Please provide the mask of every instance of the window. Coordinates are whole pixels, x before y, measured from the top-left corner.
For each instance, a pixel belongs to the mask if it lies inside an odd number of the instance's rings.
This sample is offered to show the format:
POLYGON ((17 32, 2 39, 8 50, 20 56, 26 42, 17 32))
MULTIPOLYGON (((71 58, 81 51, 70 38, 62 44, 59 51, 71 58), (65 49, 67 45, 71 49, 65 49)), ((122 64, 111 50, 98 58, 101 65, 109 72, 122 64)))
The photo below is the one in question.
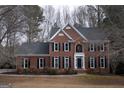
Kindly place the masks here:
POLYGON ((90 44, 90 51, 93 52, 94 52, 94 44, 92 44, 94 43, 90 44))
POLYGON ((30 65, 30 61, 29 58, 24 58, 23 64, 23 68, 26 69, 28 69, 30 65))
POLYGON ((43 68, 45 64, 44 59, 45 58, 39 58, 39 68, 43 68))
POLYGON ((66 29, 71 29, 71 27, 67 26, 66 29))
POLYGON ((76 47, 76 52, 82 52, 82 45, 78 44, 76 47))
POLYGON ((102 56, 100 58, 100 66, 101 68, 105 68, 105 58, 106 57, 102 56))
POLYGON ((59 43, 54 43, 54 51, 58 51, 59 49, 59 43))
POLYGON ((100 51, 103 52, 104 52, 104 44, 101 44, 100 47, 100 51))
POLYGON ((64 66, 65 70, 67 68, 69 68, 69 57, 64 57, 64 66))
POLYGON ((95 68, 95 58, 94 57, 90 57, 90 68, 95 68))
POLYGON ((58 69, 59 67, 59 57, 54 57, 54 68, 58 69))
POLYGON ((64 51, 69 51, 69 43, 64 43, 64 51))

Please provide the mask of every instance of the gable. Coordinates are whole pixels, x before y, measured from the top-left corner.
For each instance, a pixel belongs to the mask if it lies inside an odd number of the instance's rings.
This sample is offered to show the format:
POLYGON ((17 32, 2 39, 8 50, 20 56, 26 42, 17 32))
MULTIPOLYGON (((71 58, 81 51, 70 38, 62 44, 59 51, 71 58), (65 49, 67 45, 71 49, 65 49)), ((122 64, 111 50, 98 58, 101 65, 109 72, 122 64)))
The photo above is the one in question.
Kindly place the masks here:
POLYGON ((88 41, 86 37, 79 32, 75 27, 69 24, 65 27, 64 28, 63 30, 72 37, 73 37, 73 40, 78 40, 78 39, 86 41, 88 41))
POLYGON ((69 36, 64 30, 60 29, 51 37, 50 41, 51 39, 51 41, 59 39, 61 40, 64 39, 73 41, 72 37, 69 36))

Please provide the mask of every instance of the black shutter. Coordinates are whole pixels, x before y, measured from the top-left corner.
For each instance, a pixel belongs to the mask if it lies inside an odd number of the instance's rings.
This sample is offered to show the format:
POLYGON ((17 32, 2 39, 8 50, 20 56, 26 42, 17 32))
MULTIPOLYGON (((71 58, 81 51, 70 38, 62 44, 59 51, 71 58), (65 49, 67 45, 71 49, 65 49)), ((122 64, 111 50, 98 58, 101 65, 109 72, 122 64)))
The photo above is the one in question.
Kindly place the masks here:
POLYGON ((30 68, 30 59, 28 59, 28 68, 30 68))
POLYGON ((88 57, 88 68, 90 68, 90 57, 88 57))
POLYGON ((107 68, 108 64, 106 56, 105 57, 105 68, 107 68))
POLYGON ((52 51, 54 51, 54 43, 52 43, 52 51))
POLYGON ((64 43, 62 43, 63 50, 64 52, 64 43))
POLYGON ((69 41, 69 51, 71 51, 71 43, 69 41))
POLYGON ((64 68, 64 57, 62 57, 62 68, 64 68))
POLYGON ((95 68, 97 68, 97 61, 95 56, 95 68))
POLYGON ((61 68, 61 59, 59 55, 59 68, 61 68))
POLYGON ((100 56, 98 56, 98 66, 100 69, 100 56))
POLYGON ((69 68, 71 68, 71 57, 69 57, 69 68))
POLYGON ((22 68, 24 68, 24 58, 20 59, 23 61, 21 61, 22 65, 22 68))
POLYGON ((46 65, 45 58, 43 59, 44 63, 44 68, 46 65))
POLYGON ((52 67, 54 67, 54 57, 52 57, 52 67))
POLYGON ((37 58, 37 68, 39 68, 39 58, 37 58))

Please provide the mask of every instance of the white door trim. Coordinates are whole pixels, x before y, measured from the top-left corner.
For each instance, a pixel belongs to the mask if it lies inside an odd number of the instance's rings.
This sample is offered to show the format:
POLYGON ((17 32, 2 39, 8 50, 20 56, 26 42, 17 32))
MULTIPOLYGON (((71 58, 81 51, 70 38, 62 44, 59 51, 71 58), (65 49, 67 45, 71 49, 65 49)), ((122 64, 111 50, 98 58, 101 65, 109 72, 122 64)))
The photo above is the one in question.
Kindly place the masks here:
POLYGON ((77 64, 76 60, 77 62, 76 58, 79 56, 81 56, 83 60, 82 61, 82 65, 83 63, 82 68, 83 69, 85 69, 85 57, 84 53, 75 53, 74 56, 74 68, 77 69, 77 64))

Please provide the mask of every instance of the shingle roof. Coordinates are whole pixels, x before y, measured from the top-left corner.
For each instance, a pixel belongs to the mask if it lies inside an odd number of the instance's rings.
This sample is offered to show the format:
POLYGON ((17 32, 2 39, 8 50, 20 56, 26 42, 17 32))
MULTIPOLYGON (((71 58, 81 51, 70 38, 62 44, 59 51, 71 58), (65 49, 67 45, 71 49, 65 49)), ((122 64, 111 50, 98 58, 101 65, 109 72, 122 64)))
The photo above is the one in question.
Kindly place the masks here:
POLYGON ((51 29, 50 38, 61 28, 58 27, 52 27, 51 29))
POLYGON ((78 26, 75 26, 76 30, 77 28, 79 32, 83 35, 89 40, 102 40, 106 39, 106 35, 104 31, 102 29, 96 28, 85 28, 80 26, 76 27, 78 26))
MULTIPOLYGON (((89 40, 102 40, 106 39, 106 35, 104 31, 102 29, 94 28, 83 27, 79 25, 75 25, 74 27, 84 36, 89 40)), ((60 29, 58 28, 54 28, 54 26, 51 30, 50 38, 60 29)))
POLYGON ((37 42, 33 43, 29 43, 31 44, 25 43, 24 43, 20 46, 18 47, 15 53, 16 54, 49 54, 49 43, 40 42, 37 42))

